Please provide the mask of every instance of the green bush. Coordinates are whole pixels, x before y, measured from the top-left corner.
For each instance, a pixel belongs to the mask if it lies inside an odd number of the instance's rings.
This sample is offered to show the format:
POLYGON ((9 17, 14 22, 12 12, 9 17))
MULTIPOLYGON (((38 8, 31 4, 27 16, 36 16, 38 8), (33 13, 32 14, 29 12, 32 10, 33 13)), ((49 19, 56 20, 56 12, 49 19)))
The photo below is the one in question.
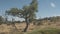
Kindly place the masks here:
POLYGON ((42 29, 44 30, 40 30, 34 31, 30 33, 27 34, 60 34, 60 29, 42 29))

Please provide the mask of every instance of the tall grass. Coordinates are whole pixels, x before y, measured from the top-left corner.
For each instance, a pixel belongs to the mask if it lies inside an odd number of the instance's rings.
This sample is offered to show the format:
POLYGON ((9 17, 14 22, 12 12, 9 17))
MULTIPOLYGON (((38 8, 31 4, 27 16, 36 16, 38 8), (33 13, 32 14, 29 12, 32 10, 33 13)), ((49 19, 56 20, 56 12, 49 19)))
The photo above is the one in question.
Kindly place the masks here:
POLYGON ((60 34, 60 29, 56 29, 50 28, 52 29, 46 29, 40 30, 36 30, 32 32, 26 34, 60 34))

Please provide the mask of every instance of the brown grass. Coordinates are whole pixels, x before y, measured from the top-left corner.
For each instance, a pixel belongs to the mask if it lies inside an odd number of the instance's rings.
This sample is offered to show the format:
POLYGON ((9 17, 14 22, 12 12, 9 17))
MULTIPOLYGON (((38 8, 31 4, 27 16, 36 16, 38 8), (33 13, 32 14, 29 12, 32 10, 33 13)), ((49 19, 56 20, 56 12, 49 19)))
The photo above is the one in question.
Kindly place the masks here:
MULTIPOLYGON (((11 25, 4 24, 0 25, 0 34, 14 34, 21 33, 22 34, 21 31, 23 31, 24 27, 25 29, 26 24, 24 23, 17 23, 15 24, 17 28, 19 31, 19 32, 15 30, 13 26, 11 25)), ((49 22, 50 23, 46 22, 44 23, 43 24, 43 25, 38 26, 32 24, 34 23, 30 23, 30 24, 28 28, 28 32, 31 32, 33 30, 46 28, 59 28, 60 30, 60 23, 59 22, 57 23, 52 23, 52 24, 49 22), (50 24, 50 25, 49 26, 49 24, 50 24)))

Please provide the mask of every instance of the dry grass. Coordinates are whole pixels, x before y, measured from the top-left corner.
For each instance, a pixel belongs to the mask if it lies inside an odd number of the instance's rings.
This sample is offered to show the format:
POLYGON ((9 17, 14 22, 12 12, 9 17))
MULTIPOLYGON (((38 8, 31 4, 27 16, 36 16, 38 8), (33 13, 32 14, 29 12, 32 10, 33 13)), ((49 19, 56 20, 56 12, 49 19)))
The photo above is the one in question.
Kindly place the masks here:
MULTIPOLYGON (((13 32, 15 33, 16 32, 17 32, 12 25, 2 24, 2 25, 0 25, 0 32, 1 34, 8 33, 9 34, 9 31, 10 33, 13 33, 13 32), (14 32, 15 31, 15 32, 14 32)), ((25 28, 26 25, 25 23, 17 23, 15 25, 16 26, 20 33, 21 31, 23 31, 24 28, 25 28)), ((29 25, 28 31, 30 31, 33 30, 35 28, 35 26, 33 26, 32 24, 31 25, 29 25)))
MULTIPOLYGON (((19 31, 16 31, 12 25, 10 25, 4 24, 0 25, 0 34, 15 34, 19 33, 23 34, 21 31, 25 28, 26 24, 24 23, 17 23, 15 24, 17 28, 19 31)), ((44 24, 39 26, 34 25, 31 23, 28 28, 28 32, 30 32, 34 30, 40 29, 51 28, 56 28, 60 29, 60 23, 59 22, 57 23, 53 23, 51 24, 50 22, 50 26, 48 22, 44 22, 46 23, 42 23, 44 24)))

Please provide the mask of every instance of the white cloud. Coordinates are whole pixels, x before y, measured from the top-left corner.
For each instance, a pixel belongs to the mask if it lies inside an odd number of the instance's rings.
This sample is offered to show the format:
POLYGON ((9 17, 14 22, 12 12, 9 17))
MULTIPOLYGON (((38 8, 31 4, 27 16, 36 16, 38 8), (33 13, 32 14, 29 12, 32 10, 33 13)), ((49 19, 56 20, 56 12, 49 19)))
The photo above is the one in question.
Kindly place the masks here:
POLYGON ((56 7, 55 3, 51 2, 53 3, 50 3, 51 7, 55 8, 56 7))

